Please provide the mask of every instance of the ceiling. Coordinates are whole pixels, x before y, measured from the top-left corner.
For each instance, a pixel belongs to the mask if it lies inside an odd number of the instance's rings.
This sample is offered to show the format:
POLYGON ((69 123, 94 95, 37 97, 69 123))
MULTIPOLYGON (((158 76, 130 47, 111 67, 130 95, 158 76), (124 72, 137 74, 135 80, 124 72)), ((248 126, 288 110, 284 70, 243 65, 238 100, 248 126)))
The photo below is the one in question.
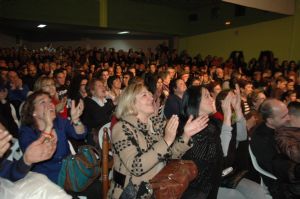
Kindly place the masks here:
MULTIPOLYGON (((251 8, 240 7, 233 4, 225 3, 220 0, 130 0, 130 1, 146 5, 156 5, 175 8, 185 13, 184 17, 186 18, 186 27, 192 30, 185 35, 178 35, 181 36, 186 36, 205 33, 252 24, 269 20, 277 19, 286 16, 280 14, 272 13, 251 8), (225 26, 224 22, 229 19, 232 23, 230 26, 225 26)), ((47 27, 43 29, 39 29, 35 27, 40 23, 39 21, 19 20, 4 18, 0 18, 0 31, 3 33, 16 36, 21 36, 24 40, 33 41, 57 41, 78 40, 83 38, 96 39, 169 39, 177 35, 158 32, 140 32, 138 27, 131 29, 129 35, 118 35, 117 33, 124 30, 122 29, 107 29, 91 26, 85 26, 51 23, 47 23, 47 27)))

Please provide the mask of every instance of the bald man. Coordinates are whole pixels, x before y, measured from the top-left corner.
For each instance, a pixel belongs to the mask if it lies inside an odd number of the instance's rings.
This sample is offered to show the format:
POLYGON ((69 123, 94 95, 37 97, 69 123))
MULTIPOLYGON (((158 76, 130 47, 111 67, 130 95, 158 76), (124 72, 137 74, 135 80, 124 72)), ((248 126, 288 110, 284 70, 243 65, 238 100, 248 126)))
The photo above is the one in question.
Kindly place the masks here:
POLYGON ((251 142, 251 148, 255 156, 260 167, 276 176, 277 180, 272 179, 262 175, 263 180, 268 188, 270 193, 274 199, 299 198, 299 197, 291 188, 294 183, 295 178, 300 172, 297 172, 294 162, 287 157, 279 153, 277 149, 277 145, 275 139, 275 131, 289 122, 290 118, 287 106, 282 102, 276 99, 266 99, 262 104, 259 110, 264 122, 261 123, 255 130, 252 137, 251 142))

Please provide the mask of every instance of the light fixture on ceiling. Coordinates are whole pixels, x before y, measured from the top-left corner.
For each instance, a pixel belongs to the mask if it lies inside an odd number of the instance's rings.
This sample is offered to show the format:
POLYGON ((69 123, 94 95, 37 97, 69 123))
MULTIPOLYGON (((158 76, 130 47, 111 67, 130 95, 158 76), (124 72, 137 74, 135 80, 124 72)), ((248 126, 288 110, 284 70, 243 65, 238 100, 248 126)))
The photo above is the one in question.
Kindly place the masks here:
POLYGON ((127 31, 122 31, 120 32, 116 33, 118 34, 129 34, 131 32, 127 31))
POLYGON ((225 24, 226 25, 228 26, 231 25, 231 21, 226 21, 225 24))
POLYGON ((39 28, 44 28, 48 25, 44 24, 40 24, 36 27, 39 28))

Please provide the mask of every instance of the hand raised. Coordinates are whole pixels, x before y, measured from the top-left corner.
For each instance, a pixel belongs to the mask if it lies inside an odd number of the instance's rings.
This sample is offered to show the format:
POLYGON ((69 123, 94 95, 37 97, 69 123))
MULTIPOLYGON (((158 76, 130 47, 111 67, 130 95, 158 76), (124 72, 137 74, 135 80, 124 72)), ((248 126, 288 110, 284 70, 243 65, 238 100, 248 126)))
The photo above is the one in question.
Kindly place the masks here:
POLYGON ((77 121, 82 114, 84 109, 84 104, 82 100, 80 98, 80 100, 77 106, 75 106, 75 102, 76 101, 72 100, 71 105, 71 113, 70 111, 72 121, 75 122, 77 121))
POLYGON ((47 160, 51 158, 56 150, 57 142, 57 136, 55 131, 53 131, 51 135, 52 135, 50 140, 48 140, 50 139, 43 134, 42 133, 40 138, 29 145, 24 154, 24 161, 27 165, 31 165, 31 164, 47 160))
POLYGON ((174 141, 176 136, 177 130, 179 124, 179 120, 177 115, 173 115, 170 119, 166 125, 165 129, 165 133, 164 138, 165 142, 168 144, 169 147, 174 141))
POLYGON ((232 113, 231 104, 234 97, 234 94, 231 92, 229 92, 225 98, 225 99, 221 101, 221 105, 224 116, 224 117, 228 117, 231 118, 232 113))
POLYGON ((238 84, 236 84, 235 87, 234 94, 232 100, 232 105, 235 111, 241 109, 241 98, 240 89, 238 84))
POLYGON ((190 138, 191 137, 197 133, 201 131, 205 128, 207 127, 208 123, 209 120, 208 115, 204 114, 206 115, 202 115, 193 120, 193 116, 190 116, 184 127, 184 135, 190 138))
POLYGON ((12 136, 8 133, 9 132, 3 129, 0 129, 0 158, 2 158, 5 153, 9 148, 10 147, 10 143, 9 143, 12 138, 12 136))

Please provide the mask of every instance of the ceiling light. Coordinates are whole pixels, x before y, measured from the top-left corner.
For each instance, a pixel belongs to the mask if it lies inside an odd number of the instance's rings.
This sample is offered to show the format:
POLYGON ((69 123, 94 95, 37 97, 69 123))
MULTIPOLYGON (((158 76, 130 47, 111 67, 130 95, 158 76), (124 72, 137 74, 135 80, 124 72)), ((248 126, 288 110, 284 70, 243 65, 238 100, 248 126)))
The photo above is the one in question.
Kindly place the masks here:
POLYGON ((44 24, 40 24, 36 27, 40 28, 44 28, 48 25, 44 24))
POLYGON ((231 21, 227 21, 226 20, 225 25, 230 25, 231 23, 231 21))
POLYGON ((127 31, 120 31, 122 32, 118 32, 118 34, 129 34, 131 32, 127 31))

